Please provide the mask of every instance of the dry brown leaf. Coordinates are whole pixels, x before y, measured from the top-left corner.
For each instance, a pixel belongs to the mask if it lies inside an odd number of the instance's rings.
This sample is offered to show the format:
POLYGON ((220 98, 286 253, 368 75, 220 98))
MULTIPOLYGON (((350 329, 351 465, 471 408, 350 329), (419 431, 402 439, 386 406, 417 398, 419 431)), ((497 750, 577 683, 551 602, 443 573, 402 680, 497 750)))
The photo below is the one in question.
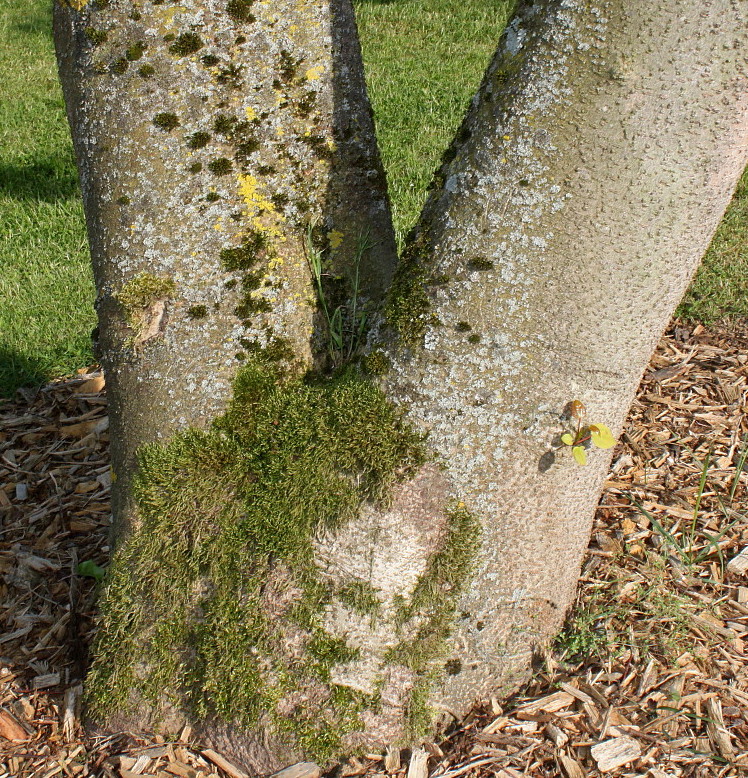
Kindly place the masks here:
POLYGON ((0 709, 0 737, 13 742, 22 742, 30 739, 31 737, 16 719, 9 713, 3 709, 0 709))
POLYGON ((101 374, 85 381, 75 390, 75 394, 99 394, 105 387, 105 377, 101 374))
POLYGON ((93 419, 61 427, 60 430, 60 435, 66 438, 81 439, 89 434, 102 432, 108 429, 108 416, 103 418, 93 419))

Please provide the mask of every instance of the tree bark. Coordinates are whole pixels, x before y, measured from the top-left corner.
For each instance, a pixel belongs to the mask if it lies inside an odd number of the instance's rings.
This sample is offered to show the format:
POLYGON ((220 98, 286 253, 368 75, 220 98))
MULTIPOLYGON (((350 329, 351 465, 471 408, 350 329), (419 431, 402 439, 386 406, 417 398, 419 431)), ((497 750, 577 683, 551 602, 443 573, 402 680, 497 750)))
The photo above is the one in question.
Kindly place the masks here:
POLYGON ((112 2, 91 6, 56 5, 59 63, 79 162, 98 289, 104 363, 111 392, 119 549, 110 571, 92 677, 97 715, 111 726, 202 721, 205 736, 261 772, 305 754, 328 759, 349 748, 412 740, 434 723, 434 710, 461 715, 478 699, 512 690, 528 675, 531 659, 558 629, 570 604, 609 454, 595 450, 582 468, 558 444, 573 422, 564 413, 571 400, 585 403, 588 421, 619 430, 647 360, 711 238, 748 157, 748 8, 737 0, 546 1, 520 4, 435 182, 391 285, 393 242, 383 177, 377 156, 350 8, 344 5, 187 1, 180 4, 112 2), (329 276, 348 275, 347 290, 315 289, 304 235, 317 223, 328 238, 315 249, 330 260, 329 276), (348 332, 347 361, 362 364, 332 372, 322 356, 337 292, 348 332), (366 347, 350 330, 368 326, 366 347), (366 320, 354 311, 359 299, 369 305, 366 320))
POLYGON ((252 0, 163 2, 61 0, 55 3, 55 34, 60 74, 79 168, 96 285, 100 351, 112 402, 113 501, 117 535, 126 533, 132 511, 130 481, 139 447, 189 426, 206 426, 227 404, 234 375, 245 353, 283 339, 301 370, 313 362, 314 298, 305 249, 306 233, 311 227, 324 245, 326 234, 337 234, 342 242, 333 251, 335 273, 350 274, 358 240, 368 233, 370 246, 361 268, 369 305, 377 307, 392 275, 396 254, 385 184, 366 93, 353 12, 349 2, 255 5, 252 0))

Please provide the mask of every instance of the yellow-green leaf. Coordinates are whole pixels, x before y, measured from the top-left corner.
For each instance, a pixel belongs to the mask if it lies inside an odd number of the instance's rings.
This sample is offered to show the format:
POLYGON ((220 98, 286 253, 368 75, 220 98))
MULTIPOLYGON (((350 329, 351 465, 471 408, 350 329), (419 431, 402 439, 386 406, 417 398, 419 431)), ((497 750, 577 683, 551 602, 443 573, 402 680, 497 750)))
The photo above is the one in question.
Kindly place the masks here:
POLYGON ((603 424, 590 424, 589 426, 592 443, 597 447, 603 449, 607 449, 612 447, 615 445, 616 441, 608 427, 603 424))
POLYGON ((561 437, 561 442, 569 446, 573 445, 574 441, 574 440, 573 436, 569 433, 564 433, 561 437))
POLYGON ((575 460, 578 464, 582 465, 586 465, 587 461, 587 458, 585 450, 582 446, 574 446, 572 449, 572 453, 575 460))

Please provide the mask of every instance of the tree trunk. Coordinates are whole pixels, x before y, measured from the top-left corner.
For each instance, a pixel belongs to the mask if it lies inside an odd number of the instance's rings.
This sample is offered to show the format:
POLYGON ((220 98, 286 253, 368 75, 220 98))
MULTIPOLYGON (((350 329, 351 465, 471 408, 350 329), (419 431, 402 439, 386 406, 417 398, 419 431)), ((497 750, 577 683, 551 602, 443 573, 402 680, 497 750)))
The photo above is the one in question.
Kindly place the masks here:
POLYGON ((325 760, 352 748, 413 740, 433 725, 435 711, 463 714, 478 698, 511 690, 527 676, 532 655, 557 631, 570 603, 609 455, 595 450, 582 468, 559 443, 560 434, 600 423, 619 430, 647 360, 719 222, 748 155, 747 8, 737 0, 524 3, 507 29, 390 284, 394 251, 383 177, 373 137, 352 14, 345 2, 266 5, 249 0, 69 3, 55 8, 61 74, 80 167, 97 284, 102 350, 112 404, 118 550, 109 572, 88 694, 93 717, 110 726, 172 726, 191 719, 209 739, 261 772, 304 754, 325 760), (564 412, 575 399, 587 406, 586 423, 564 412))

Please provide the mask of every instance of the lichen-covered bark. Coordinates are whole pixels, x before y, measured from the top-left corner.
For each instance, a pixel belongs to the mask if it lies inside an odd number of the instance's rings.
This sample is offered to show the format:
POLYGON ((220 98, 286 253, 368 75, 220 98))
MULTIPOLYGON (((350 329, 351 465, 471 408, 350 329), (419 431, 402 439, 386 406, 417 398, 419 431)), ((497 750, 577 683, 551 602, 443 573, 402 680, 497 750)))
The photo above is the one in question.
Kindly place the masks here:
POLYGON ((567 403, 578 398, 588 407, 588 420, 619 428, 650 352, 702 255, 748 156, 747 9, 739 0, 548 0, 521 4, 437 178, 433 192, 390 286, 393 246, 384 182, 373 140, 351 10, 343 1, 185 0, 181 3, 102 0, 56 6, 60 67, 79 161, 99 294, 102 351, 111 394, 120 550, 110 573, 91 684, 98 711, 135 707, 112 725, 199 718, 205 735, 258 771, 269 771, 287 759, 412 740, 432 723, 435 709, 463 713, 476 699, 512 688, 527 674, 532 653, 558 628, 569 605, 608 456, 596 451, 582 468, 557 449, 567 403), (325 353, 325 315, 354 291, 370 326, 365 358, 331 374, 325 353), (310 283, 309 249, 329 265, 322 292, 310 283))
POLYGON ((371 247, 360 262, 369 306, 375 309, 391 276, 395 253, 384 180, 376 147, 351 6, 346 0, 324 3, 299 0, 271 4, 249 0, 186 0, 179 2, 113 0, 69 3, 62 0, 55 5, 56 41, 60 71, 79 166, 98 295, 99 343, 112 403, 115 520, 118 532, 124 532, 130 516, 129 496, 136 449, 146 442, 168 438, 176 429, 204 425, 226 406, 233 376, 246 355, 269 346, 301 369, 312 362, 315 299, 305 252, 308 232, 341 276, 352 273, 352 260, 366 231, 371 247), (143 298, 142 289, 160 281, 171 283, 170 293, 143 298))
POLYGON ((747 160, 748 150, 748 5, 732 0, 685 2, 566 0, 524 4, 511 24, 442 169, 395 280, 389 316, 399 338, 384 351, 392 366, 382 384, 428 438, 465 503, 483 519, 482 545, 474 581, 462 597, 445 661, 460 661, 461 672, 444 675, 431 700, 464 713, 472 700, 510 688, 528 672, 531 656, 561 624, 570 603, 609 456, 597 451, 584 468, 556 449, 565 405, 578 398, 588 407, 588 420, 619 429, 648 358, 707 246, 747 160))

